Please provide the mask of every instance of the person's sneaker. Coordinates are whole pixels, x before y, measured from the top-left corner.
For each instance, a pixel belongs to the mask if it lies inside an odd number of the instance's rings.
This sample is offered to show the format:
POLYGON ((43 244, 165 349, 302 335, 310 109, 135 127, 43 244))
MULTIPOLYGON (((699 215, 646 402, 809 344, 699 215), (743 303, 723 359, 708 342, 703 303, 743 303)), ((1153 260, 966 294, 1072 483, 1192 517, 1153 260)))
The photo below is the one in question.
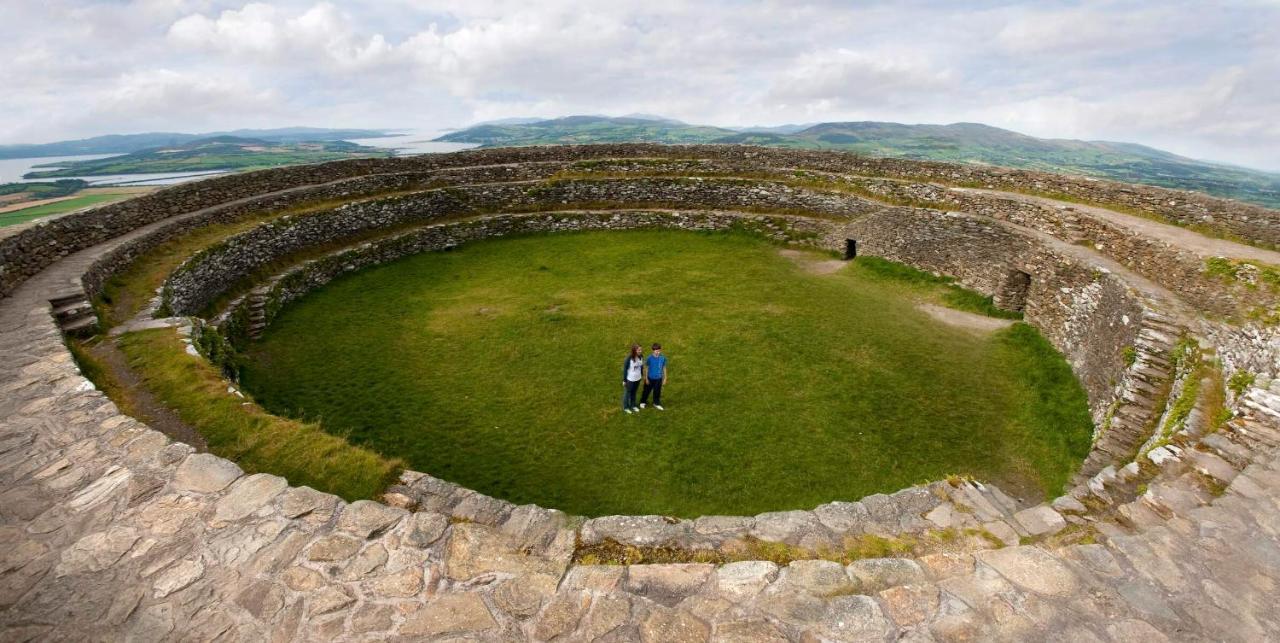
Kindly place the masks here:
POLYGON ((624 409, 624 412, 628 414, 632 414, 634 410, 630 409, 624 409))
POLYGON ((663 406, 656 404, 654 404, 654 408, 661 411, 661 410, 665 410, 663 406))
POLYGON ((641 409, 645 408, 646 407, 646 403, 641 403, 639 407, 641 409))
POLYGON ((631 410, 634 412, 640 412, 640 408, 636 407, 633 407, 631 410))

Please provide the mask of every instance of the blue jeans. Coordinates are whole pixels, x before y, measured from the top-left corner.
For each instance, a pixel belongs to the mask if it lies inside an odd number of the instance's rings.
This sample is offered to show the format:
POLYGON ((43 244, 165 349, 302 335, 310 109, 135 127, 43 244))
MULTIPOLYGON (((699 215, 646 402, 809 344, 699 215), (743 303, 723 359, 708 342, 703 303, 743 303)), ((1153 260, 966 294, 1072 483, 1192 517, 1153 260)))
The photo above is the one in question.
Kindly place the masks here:
POLYGON ((624 384, 624 389, 622 401, 623 410, 636 407, 636 393, 640 383, 639 381, 626 381, 624 384))
POLYGON ((661 405, 662 386, 664 382, 665 378, 661 379, 647 379, 642 392, 641 401, 642 405, 647 402, 652 392, 653 397, 653 401, 655 405, 661 405))

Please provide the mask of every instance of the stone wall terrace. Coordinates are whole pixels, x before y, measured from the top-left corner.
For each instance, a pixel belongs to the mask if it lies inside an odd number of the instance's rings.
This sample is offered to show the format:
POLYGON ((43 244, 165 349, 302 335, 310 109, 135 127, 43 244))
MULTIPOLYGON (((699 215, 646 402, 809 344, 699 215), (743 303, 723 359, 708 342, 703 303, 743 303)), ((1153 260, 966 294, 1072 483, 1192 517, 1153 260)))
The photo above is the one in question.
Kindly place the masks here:
POLYGON ((19 283, 61 257, 161 219, 254 196, 370 174, 410 172, 476 165, 632 157, 709 158, 847 173, 886 176, 1016 190, 1048 192, 1101 203, 1114 203, 1156 215, 1183 225, 1201 225, 1257 243, 1275 245, 1280 243, 1280 215, 1274 210, 1191 193, 1019 170, 893 159, 878 159, 843 153, 795 151, 741 146, 671 146, 640 144, 504 148, 402 158, 354 160, 284 168, 213 178, 171 187, 146 196, 98 208, 0 234, 0 296, 8 296, 19 283))
POLYGON ((237 222, 251 216, 332 201, 351 201, 383 194, 467 184, 538 180, 548 178, 567 167, 567 162, 473 166, 353 177, 305 187, 264 197, 251 197, 229 204, 212 207, 196 213, 176 216, 158 230, 122 245, 101 257, 86 274, 83 282, 85 291, 91 299, 99 296, 107 279, 124 269, 137 258, 158 245, 204 226, 237 222))
MULTIPOLYGON (((861 250, 950 275, 985 293, 1000 293, 1013 269, 1032 275, 1025 315, 1065 352, 1089 393, 1092 407, 1114 417, 1085 467, 1102 468, 1050 505, 1021 508, 980 482, 945 482, 804 510, 680 521, 659 516, 599 517, 581 524, 555 510, 508 503, 411 471, 385 496, 389 504, 348 502, 193 451, 127 416, 78 373, 49 314, 48 299, 78 281, 97 283, 125 260, 103 260, 130 240, 108 241, 44 266, 124 221, 108 221, 10 273, 12 255, 0 254, 5 298, 0 298, 0 609, 0 640, 585 640, 650 641, 1273 640, 1280 634, 1273 607, 1280 570, 1280 384, 1276 380, 1277 336, 1273 329, 1237 328, 1195 319, 1203 343, 1215 345, 1227 371, 1251 370, 1259 379, 1232 401, 1239 415, 1214 432, 1195 413, 1173 443, 1124 460, 1125 434, 1166 404, 1141 405, 1170 374, 1168 349, 1187 321, 1165 313, 1175 304, 1090 250, 1060 242, 1069 231, 1035 227, 1041 213, 965 214, 869 205, 852 217, 715 211, 692 206, 677 210, 496 213, 417 226, 304 263, 266 285, 278 305, 350 269, 488 236, 526 232, 657 225, 700 228, 749 223, 768 235, 832 249, 855 237, 861 250), (573 559, 576 544, 611 540, 720 548, 745 535, 795 545, 818 545, 843 535, 915 533, 919 529, 983 527, 1008 547, 969 537, 959 550, 908 558, 732 562, 728 564, 590 565, 573 559), (1043 538, 1075 529, 1091 530, 1099 542, 1066 544, 1043 538)), ((472 152, 435 158, 346 162, 247 179, 269 186, 395 167, 422 173, 502 158, 553 161, 620 153, 627 156, 714 155, 714 164, 786 163, 864 168, 866 174, 954 167, 731 147, 596 146, 472 152)), ((243 258, 288 251, 291 233, 263 234, 243 258)), ((572 187, 605 183, 568 181, 536 197, 552 208, 583 196, 572 187)), ((39 225, 0 240, 32 240, 39 225)), ((495 170, 505 182, 525 169, 495 170)), ((776 196, 745 192, 749 204, 776 196)), ((234 272, 235 261, 207 263, 234 272)))
POLYGON ((761 208, 805 211, 838 218, 852 218, 881 207, 853 195, 826 193, 763 181, 716 179, 671 179, 641 178, 629 180, 569 180, 544 183, 461 186, 340 206, 332 211, 278 219, 236 236, 191 258, 170 277, 165 286, 164 304, 175 314, 194 314, 213 302, 225 289, 260 266, 288 254, 396 226, 497 211, 613 203, 617 207, 658 205, 681 208, 761 208))
MULTIPOLYGON (((1147 301, 1115 275, 1085 266, 1076 258, 1056 252, 1024 234, 987 218, 909 208, 888 208, 865 214, 851 222, 793 216, 766 216, 727 211, 629 211, 558 212, 486 215, 467 220, 426 225, 306 262, 269 281, 253 298, 242 298, 226 316, 221 331, 237 344, 247 337, 252 324, 268 325, 284 305, 342 274, 424 251, 438 251, 476 239, 555 231, 644 228, 723 229, 736 225, 774 235, 779 240, 805 243, 839 252, 848 238, 856 239, 862 253, 881 256, 932 272, 954 276, 964 285, 988 295, 1000 290, 1012 269, 1032 274, 1025 315, 1064 354, 1086 390, 1096 426, 1109 425, 1083 472, 1088 476, 1130 454, 1147 439, 1158 402, 1148 380, 1167 376, 1164 357, 1176 337, 1167 337, 1157 344, 1146 344, 1139 336, 1156 315, 1147 301), (1126 350, 1136 351, 1133 365, 1122 357, 1126 350), (251 320, 251 310, 261 310, 261 320, 251 320), (1146 373, 1141 381, 1131 374, 1146 373)), ((171 279, 166 294, 170 301, 199 301, 207 296, 208 284, 226 285, 241 266, 221 256, 202 265, 202 279, 171 279)), ((277 244, 254 245, 254 259, 267 264, 275 259, 277 244)))

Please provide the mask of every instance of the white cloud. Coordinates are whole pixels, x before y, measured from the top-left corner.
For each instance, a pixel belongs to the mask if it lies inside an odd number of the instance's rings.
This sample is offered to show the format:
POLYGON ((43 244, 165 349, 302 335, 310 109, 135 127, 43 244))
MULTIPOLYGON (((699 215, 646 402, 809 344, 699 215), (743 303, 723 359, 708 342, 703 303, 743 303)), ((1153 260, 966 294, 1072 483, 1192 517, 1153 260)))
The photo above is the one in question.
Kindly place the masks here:
POLYGON ((809 53, 800 56, 769 92, 768 99, 787 105, 803 106, 807 114, 817 115, 834 108, 864 109, 873 106, 898 105, 919 99, 927 93, 947 90, 952 83, 952 72, 940 67, 916 51, 858 51, 840 48, 832 50, 809 53))
POLYGON ((10 91, 0 103, 0 141, 68 138, 123 130, 305 124, 351 126, 457 126, 473 120, 519 115, 651 112, 700 123, 747 124, 853 119, 935 122, 976 120, 1040 135, 1131 140, 1171 147, 1177 152, 1280 168, 1280 127, 1272 114, 1280 99, 1280 4, 1247 0, 1220 3, 1211 11, 1190 0, 1153 4, 1132 0, 988 3, 965 7, 939 0, 775 2, 640 0, 588 3, 571 0, 439 0, 429 4, 413 0, 52 0, 11 3, 0 26, 0 80, 10 91))
POLYGON ((281 96, 272 89, 257 88, 239 78, 183 73, 166 69, 127 73, 120 77, 103 97, 99 107, 104 113, 135 117, 161 112, 171 118, 175 115, 190 116, 209 111, 224 110, 272 110, 281 103, 281 96))

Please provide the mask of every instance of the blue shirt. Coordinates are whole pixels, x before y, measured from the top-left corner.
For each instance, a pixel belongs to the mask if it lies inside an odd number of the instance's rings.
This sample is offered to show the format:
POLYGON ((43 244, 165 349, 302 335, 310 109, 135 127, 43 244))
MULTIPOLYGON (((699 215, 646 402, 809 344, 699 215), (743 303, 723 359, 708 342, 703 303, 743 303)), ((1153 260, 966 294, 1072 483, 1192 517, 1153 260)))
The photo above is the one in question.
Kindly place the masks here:
POLYGON ((648 379, 663 379, 665 367, 668 358, 664 355, 650 355, 645 362, 648 369, 648 379))

